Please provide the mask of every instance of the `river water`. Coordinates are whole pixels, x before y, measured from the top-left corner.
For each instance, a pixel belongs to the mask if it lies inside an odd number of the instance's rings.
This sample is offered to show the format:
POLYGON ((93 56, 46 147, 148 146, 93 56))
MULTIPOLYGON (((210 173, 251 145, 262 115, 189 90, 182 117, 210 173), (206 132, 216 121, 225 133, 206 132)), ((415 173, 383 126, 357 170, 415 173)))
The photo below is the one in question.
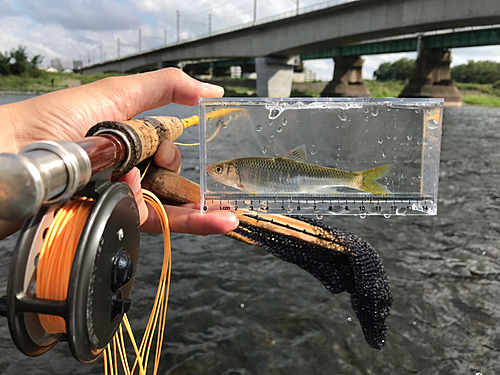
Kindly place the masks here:
MULTIPOLYGON (((500 366, 500 109, 465 107, 445 110, 443 132, 438 214, 434 217, 367 217, 324 217, 324 222, 353 232, 370 242, 382 257, 394 296, 393 307, 387 321, 389 328, 385 349, 378 351, 366 345, 347 294, 332 295, 313 277, 296 266, 284 262, 258 248, 221 236, 202 237, 180 234, 172 234, 173 258, 171 291, 160 374, 291 374, 497 374, 500 366)), ((6 321, 0 317, 0 369, 1 373, 58 374, 102 373, 102 361, 84 366, 73 359, 66 344, 61 343, 48 353, 38 358, 29 358, 19 353, 11 341, 6 321)), ((161 268, 162 236, 143 234, 140 259, 130 315, 133 326, 144 327, 161 268)), ((15 243, 14 236, 0 243, 0 293, 5 292, 10 255, 15 243)), ((183 176, 198 181, 199 165, 197 148, 183 148, 183 176)), ((170 106, 147 112, 185 117, 196 113, 196 108, 170 106)), ((191 128, 183 136, 183 141, 196 141, 197 131, 191 128)), ((20 99, 12 97, 0 97, 0 104, 20 99)))

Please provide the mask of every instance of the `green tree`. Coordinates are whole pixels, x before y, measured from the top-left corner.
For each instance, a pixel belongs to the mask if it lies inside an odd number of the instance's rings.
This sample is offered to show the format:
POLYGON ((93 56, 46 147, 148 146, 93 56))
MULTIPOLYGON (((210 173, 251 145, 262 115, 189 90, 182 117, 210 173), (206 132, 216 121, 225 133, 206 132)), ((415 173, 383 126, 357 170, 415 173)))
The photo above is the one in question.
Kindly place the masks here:
POLYGON ((500 81, 500 63, 489 61, 470 61, 466 64, 458 65, 452 68, 451 76, 456 82, 490 84, 500 81))
POLYGON ((0 51, 0 75, 9 75, 10 73, 10 55, 6 51, 4 56, 0 51))
POLYGON ((9 53, 5 51, 5 55, 0 53, 0 75, 25 75, 33 77, 37 77, 41 74, 37 66, 42 62, 42 58, 39 54, 30 59, 26 52, 26 47, 19 45, 17 49, 12 49, 9 53))
POLYGON ((397 81, 407 80, 411 78, 413 74, 415 67, 415 60, 406 58, 403 58, 399 60, 392 63, 387 62, 380 65, 378 69, 374 72, 374 76, 376 80, 381 81, 390 81, 399 80, 397 81))

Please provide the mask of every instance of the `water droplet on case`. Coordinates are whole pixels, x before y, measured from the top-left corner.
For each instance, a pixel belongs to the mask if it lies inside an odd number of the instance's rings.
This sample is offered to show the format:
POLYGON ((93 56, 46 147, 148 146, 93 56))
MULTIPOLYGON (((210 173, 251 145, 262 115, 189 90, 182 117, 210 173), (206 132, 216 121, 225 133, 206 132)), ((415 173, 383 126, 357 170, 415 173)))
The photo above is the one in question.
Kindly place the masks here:
POLYGON ((279 133, 283 131, 281 130, 283 130, 281 126, 277 128, 277 132, 279 133))
POLYGON ((345 121, 347 120, 347 116, 344 110, 341 110, 338 116, 341 121, 345 121))
POLYGON ((405 216, 407 211, 407 209, 403 207, 400 207, 396 209, 396 214, 398 215, 405 216))
POLYGON ((439 123, 436 120, 432 119, 430 120, 428 120, 427 125, 428 128, 432 130, 437 129, 439 127, 439 123))
POLYGON ((274 108, 270 109, 270 110, 268 118, 271 119, 275 119, 280 115, 282 111, 281 109, 274 108))
POLYGON ((262 131, 263 127, 263 126, 259 124, 259 125, 256 126, 256 130, 259 132, 262 131))

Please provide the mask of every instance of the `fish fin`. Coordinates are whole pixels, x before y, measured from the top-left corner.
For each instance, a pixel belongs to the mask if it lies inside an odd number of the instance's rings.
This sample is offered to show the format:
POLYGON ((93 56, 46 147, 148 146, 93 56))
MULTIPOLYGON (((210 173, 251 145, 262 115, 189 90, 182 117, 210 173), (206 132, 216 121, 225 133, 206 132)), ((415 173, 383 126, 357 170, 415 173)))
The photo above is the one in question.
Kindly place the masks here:
POLYGON ((338 195, 342 194, 338 191, 338 187, 332 186, 328 186, 314 191, 315 193, 324 194, 338 195))
POLYGON ((238 188, 242 190, 251 195, 256 195, 258 194, 254 191, 250 191, 245 188, 241 185, 238 185, 238 188))
POLYGON ((391 164, 387 164, 375 168, 360 172, 358 172, 362 177, 362 181, 359 189, 372 194, 379 195, 388 195, 392 193, 384 186, 374 181, 383 177, 384 177, 392 166, 391 164))
POLYGON ((288 159, 295 161, 302 162, 306 162, 307 160, 307 151, 305 145, 300 145, 287 153, 287 154, 283 156, 283 158, 288 159))

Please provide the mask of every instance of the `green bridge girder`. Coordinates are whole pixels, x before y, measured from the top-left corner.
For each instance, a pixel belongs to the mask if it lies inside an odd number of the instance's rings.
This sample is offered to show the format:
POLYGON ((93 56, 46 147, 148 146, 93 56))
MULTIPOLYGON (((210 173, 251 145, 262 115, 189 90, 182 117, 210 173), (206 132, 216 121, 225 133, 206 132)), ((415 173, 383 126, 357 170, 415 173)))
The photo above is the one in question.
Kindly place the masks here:
POLYGON ((209 62, 204 62, 189 64, 190 65, 196 65, 196 67, 202 68, 217 67, 226 67, 235 66, 250 65, 254 65, 255 63, 253 58, 245 58, 241 59, 225 60, 209 62))
MULTIPOLYGON (((351 46, 338 47, 326 50, 317 51, 300 56, 302 60, 326 58, 331 58, 339 56, 365 55, 417 51, 418 37, 362 44, 351 46)), ((493 29, 474 30, 445 34, 432 35, 421 38, 424 47, 429 48, 454 48, 469 47, 500 44, 500 27, 493 29)))
MULTIPOLYGON (((329 58, 340 56, 367 55, 417 51, 418 37, 408 38, 349 46, 337 47, 330 49, 317 51, 300 56, 302 60, 329 58)), ((470 47, 488 45, 500 45, 500 28, 485 29, 434 35, 422 37, 421 41, 426 48, 455 48, 470 47)), ((226 67, 233 66, 250 65, 254 64, 254 58, 241 58, 231 60, 197 63, 196 65, 200 67, 205 66, 208 68, 212 63, 214 67, 226 67)))

